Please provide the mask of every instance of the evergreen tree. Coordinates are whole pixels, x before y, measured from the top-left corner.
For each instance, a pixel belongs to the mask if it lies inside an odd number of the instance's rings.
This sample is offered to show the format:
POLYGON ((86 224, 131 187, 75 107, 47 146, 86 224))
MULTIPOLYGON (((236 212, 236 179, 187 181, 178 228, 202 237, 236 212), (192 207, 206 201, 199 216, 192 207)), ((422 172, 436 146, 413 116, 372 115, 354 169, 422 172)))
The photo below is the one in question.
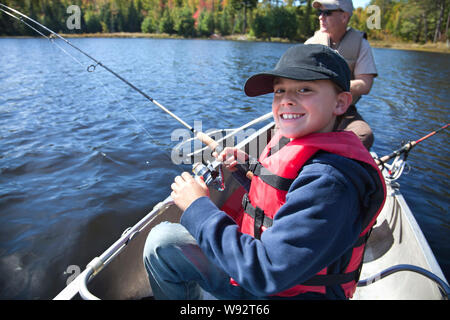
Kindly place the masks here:
POLYGON ((272 32, 271 31, 271 36, 291 39, 295 38, 297 30, 297 17, 295 13, 292 9, 292 7, 280 6, 278 7, 272 8, 271 13, 272 17, 271 18, 271 24, 270 28, 272 32))
POLYGON ((258 38, 269 39, 270 41, 272 27, 271 22, 271 17, 267 12, 267 10, 263 9, 257 9, 256 12, 255 16, 253 20, 252 27, 251 29, 254 36, 258 38))
POLYGON ((229 14, 230 10, 227 6, 225 8, 217 13, 218 29, 218 31, 221 35, 225 36, 231 34, 231 25, 230 18, 231 14, 230 13, 229 14))
POLYGON ((43 19, 43 24, 50 29, 56 32, 60 32, 66 29, 65 22, 65 17, 66 9, 61 2, 52 3, 51 1, 46 0, 43 5, 42 9, 44 14, 43 19))
POLYGON ((247 25, 247 10, 249 9, 251 10, 257 6, 258 0, 231 0, 231 5, 232 5, 234 9, 243 11, 243 33, 246 33, 247 25))
POLYGON ((152 16, 148 15, 150 16, 145 17, 145 18, 142 23, 141 27, 141 31, 145 33, 155 33, 153 32, 157 31, 157 27, 155 21, 152 16))
POLYGON ((105 2, 102 6, 100 12, 100 17, 102 28, 102 32, 114 32, 110 29, 113 28, 112 21, 111 22, 112 18, 111 7, 109 2, 105 2))
POLYGON ((85 14, 86 26, 86 32, 89 33, 97 33, 102 31, 102 25, 100 19, 98 15, 91 11, 89 11, 85 14))
POLYGON ((130 1, 127 14, 127 26, 126 31, 131 32, 139 32, 141 28, 141 24, 139 20, 138 12, 135 7, 134 5, 134 1, 130 1))
POLYGON ((190 37, 195 36, 195 19, 193 18, 193 14, 191 10, 188 6, 184 6, 186 7, 176 9, 176 18, 174 22, 174 30, 178 33, 176 34, 181 35, 185 37, 190 37))
POLYGON ((164 10, 163 14, 160 20, 159 27, 159 31, 163 33, 166 33, 171 34, 175 33, 174 24, 174 22, 169 10, 167 9, 165 10, 164 10))
POLYGON ((201 34, 199 35, 208 36, 214 33, 214 18, 213 13, 205 10, 203 10, 200 14, 198 22, 198 32, 201 34))

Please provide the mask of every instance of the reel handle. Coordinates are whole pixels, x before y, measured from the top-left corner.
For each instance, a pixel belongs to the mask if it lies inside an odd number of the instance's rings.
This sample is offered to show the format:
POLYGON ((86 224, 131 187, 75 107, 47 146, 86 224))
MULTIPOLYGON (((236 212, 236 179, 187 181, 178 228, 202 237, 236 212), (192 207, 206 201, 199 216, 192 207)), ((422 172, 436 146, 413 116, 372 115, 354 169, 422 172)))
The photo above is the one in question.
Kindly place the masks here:
MULTIPOLYGON (((249 179, 251 180, 253 177, 253 172, 250 171, 246 165, 238 163, 235 167, 238 171, 249 179)), ((222 149, 218 144, 215 149, 213 151, 217 152, 219 154, 223 151, 223 147, 222 149)))

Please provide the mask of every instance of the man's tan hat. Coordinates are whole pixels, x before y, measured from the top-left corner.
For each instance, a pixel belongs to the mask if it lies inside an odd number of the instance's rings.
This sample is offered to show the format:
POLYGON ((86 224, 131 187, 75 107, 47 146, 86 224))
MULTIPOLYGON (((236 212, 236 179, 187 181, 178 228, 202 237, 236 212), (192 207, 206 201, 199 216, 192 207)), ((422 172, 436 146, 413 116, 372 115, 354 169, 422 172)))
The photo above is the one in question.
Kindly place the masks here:
POLYGON ((346 12, 352 13, 354 9, 353 5, 352 0, 317 0, 312 3, 314 8, 318 9, 327 10, 336 10, 340 9, 346 12))

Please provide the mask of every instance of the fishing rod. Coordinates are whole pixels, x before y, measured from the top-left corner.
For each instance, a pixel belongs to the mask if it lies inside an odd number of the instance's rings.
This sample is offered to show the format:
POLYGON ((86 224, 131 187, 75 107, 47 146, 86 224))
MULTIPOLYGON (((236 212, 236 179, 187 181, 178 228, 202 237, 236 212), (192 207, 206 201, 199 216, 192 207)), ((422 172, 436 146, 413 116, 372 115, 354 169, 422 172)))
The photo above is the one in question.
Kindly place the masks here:
MULTIPOLYGON (((167 114, 176 120, 194 134, 196 138, 209 147, 211 150, 220 153, 221 149, 218 143, 206 134, 200 131, 195 129, 167 108, 131 83, 120 75, 75 45, 59 34, 17 10, 0 3, 0 10, 15 19, 23 23, 41 35, 50 40, 52 40, 56 37, 60 39, 70 46, 75 49, 94 62, 95 64, 88 66, 87 71, 89 72, 93 72, 97 66, 100 66, 115 76, 162 110, 167 114), (33 23, 50 33, 51 35, 47 36, 28 23, 29 22, 33 23), (28 21, 27 23, 24 19, 28 21)), ((60 47, 64 52, 68 54, 65 50, 60 47)))
MULTIPOLYGON (((58 38, 91 60, 95 63, 88 66, 86 71, 91 72, 95 71, 96 67, 100 66, 136 91, 163 111, 181 124, 193 133, 195 137, 210 149, 211 153, 216 152, 218 155, 223 149, 219 143, 206 134, 200 131, 195 129, 167 108, 111 69, 57 33, 33 19, 18 11, 5 5, 0 3, 0 11, 5 13, 9 16, 23 23, 36 32, 49 40, 65 53, 81 65, 82 63, 56 43, 54 39, 58 38), (32 23, 49 32, 48 36, 34 27, 29 23, 32 23)), ((213 162, 205 161, 207 163, 196 163, 193 167, 193 173, 196 178, 202 177, 207 185, 211 185, 221 192, 224 188, 222 169, 221 166, 222 162, 218 160, 214 160, 213 162)), ((242 164, 237 164, 236 168, 240 171, 246 174, 248 170, 242 164)), ((133 118, 139 124, 136 118, 125 108, 125 109, 133 118)), ((141 128, 151 137, 146 129, 143 127, 141 128)), ((238 130, 227 136, 237 134, 238 130)))
POLYGON ((374 159, 377 165, 383 165, 389 160, 402 154, 405 154, 406 157, 408 153, 414 146, 423 141, 443 130, 447 128, 450 124, 447 124, 436 130, 431 132, 423 137, 415 141, 411 141, 405 144, 400 148, 394 151, 390 154, 382 157, 374 159))

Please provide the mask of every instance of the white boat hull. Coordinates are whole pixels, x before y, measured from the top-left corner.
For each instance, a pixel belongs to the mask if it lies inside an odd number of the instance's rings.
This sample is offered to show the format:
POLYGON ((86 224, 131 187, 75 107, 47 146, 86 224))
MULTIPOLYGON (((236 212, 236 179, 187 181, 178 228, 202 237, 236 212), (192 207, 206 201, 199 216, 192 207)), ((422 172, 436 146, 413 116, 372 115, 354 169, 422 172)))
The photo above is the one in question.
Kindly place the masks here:
MULTIPOLYGON (((364 258, 364 262, 360 279, 364 279, 394 265, 405 264, 415 265, 430 271, 442 279, 445 278, 424 236, 404 198, 398 189, 394 188, 387 182, 388 196, 384 207, 370 236, 364 258)), ((421 300, 428 299, 443 299, 435 282, 417 273, 406 271, 402 271, 375 282, 368 286, 358 288, 353 299, 387 299, 400 300, 417 299, 421 300)))

